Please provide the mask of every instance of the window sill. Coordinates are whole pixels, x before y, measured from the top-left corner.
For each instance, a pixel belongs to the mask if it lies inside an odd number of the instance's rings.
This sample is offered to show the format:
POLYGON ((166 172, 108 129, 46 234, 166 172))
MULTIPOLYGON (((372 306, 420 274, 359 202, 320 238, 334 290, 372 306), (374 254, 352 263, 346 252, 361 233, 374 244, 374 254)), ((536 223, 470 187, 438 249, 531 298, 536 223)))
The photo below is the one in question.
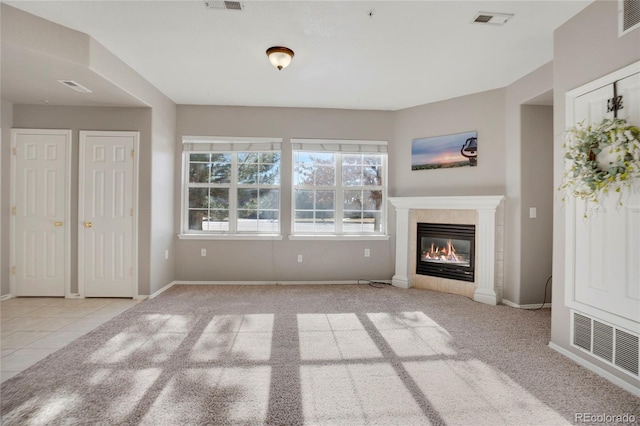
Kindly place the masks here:
POLYGON ((183 240, 250 240, 257 241, 278 240, 282 240, 283 236, 279 234, 178 234, 178 239, 183 240))
POLYGON ((381 234, 371 235, 323 235, 289 235, 287 239, 294 241, 384 241, 389 240, 390 236, 381 234))

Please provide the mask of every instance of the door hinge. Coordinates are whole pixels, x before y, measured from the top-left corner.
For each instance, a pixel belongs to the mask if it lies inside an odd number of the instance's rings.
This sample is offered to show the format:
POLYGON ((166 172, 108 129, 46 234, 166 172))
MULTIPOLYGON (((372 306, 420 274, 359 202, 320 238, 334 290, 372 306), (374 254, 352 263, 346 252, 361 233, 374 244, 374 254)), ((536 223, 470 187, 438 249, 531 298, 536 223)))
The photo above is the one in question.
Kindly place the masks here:
POLYGON ((133 276, 133 268, 130 268, 130 275, 133 276))
POLYGON ((13 207, 12 208, 12 214, 15 216, 17 214, 17 210, 15 206, 13 207))
POLYGON ((13 266, 11 270, 12 274, 15 275, 16 275, 17 270, 16 266, 13 266))
POLYGON ((133 159, 135 151, 135 150, 131 150, 131 156, 133 159))
POLYGON ((130 216, 132 216, 133 218, 134 214, 134 210, 132 209, 130 209, 130 216))
POLYGON ((17 147, 13 147, 13 155, 16 156, 17 156, 17 147))

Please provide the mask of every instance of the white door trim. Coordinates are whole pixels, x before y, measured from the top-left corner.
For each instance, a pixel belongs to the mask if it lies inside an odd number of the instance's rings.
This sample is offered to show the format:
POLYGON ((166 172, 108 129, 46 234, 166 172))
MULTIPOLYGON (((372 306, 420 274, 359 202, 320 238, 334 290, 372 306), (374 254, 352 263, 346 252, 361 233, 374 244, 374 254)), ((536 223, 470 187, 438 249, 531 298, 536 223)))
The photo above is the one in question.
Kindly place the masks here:
POLYGON ((66 200, 65 204, 64 221, 64 232, 65 260, 64 264, 65 290, 65 297, 71 296, 71 262, 70 237, 71 223, 70 219, 71 187, 72 130, 60 129, 11 129, 11 170, 10 201, 11 205, 10 220, 10 293, 12 297, 16 297, 16 284, 15 275, 12 270, 16 266, 17 256, 15 252, 15 221, 16 217, 13 213, 13 209, 16 205, 16 161, 17 137, 21 134, 35 134, 40 135, 49 134, 62 135, 66 136, 65 147, 66 151, 65 184, 65 196, 66 200))
POLYGON ((85 157, 85 140, 86 136, 132 136, 134 140, 133 171, 133 183, 132 187, 133 205, 132 258, 133 275, 131 293, 132 298, 137 297, 139 293, 138 288, 138 223, 139 211, 138 193, 139 145, 140 136, 138 131, 89 131, 81 130, 79 133, 79 156, 78 189, 78 292, 81 298, 85 298, 85 286, 83 270, 84 260, 84 241, 82 229, 83 225, 82 221, 84 216, 83 212, 85 200, 84 193, 84 183, 82 178, 85 172, 85 165, 83 160, 85 157))

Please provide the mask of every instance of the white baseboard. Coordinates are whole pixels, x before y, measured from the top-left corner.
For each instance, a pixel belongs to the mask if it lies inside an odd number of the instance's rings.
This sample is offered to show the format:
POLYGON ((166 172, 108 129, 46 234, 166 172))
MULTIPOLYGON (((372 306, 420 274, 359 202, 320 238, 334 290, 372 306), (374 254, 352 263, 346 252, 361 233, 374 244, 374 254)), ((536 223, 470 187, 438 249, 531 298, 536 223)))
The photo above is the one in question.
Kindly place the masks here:
POLYGON ((8 300, 14 297, 13 296, 13 295, 9 293, 10 294, 7 294, 0 296, 0 301, 8 300))
POLYGON ((172 281, 172 282, 166 285, 160 289, 148 296, 148 299, 152 299, 156 297, 165 291, 169 289, 178 283, 176 281, 172 281))
MULTIPOLYGON (((185 281, 181 280, 172 282, 170 285, 178 284, 179 285, 338 285, 365 284, 370 281, 375 282, 390 283, 390 280, 347 280, 325 281, 185 281)), ((163 288, 160 292, 165 290, 163 288)))
POLYGON ((502 299, 502 304, 506 305, 513 308, 522 309, 538 309, 542 307, 543 308, 550 308, 552 307, 552 303, 544 303, 544 305, 539 304, 541 303, 534 304, 530 304, 520 305, 506 299, 502 299))
POLYGON ((65 296, 65 298, 70 299, 85 299, 78 293, 70 293, 65 296))
POLYGON ((638 397, 640 397, 640 387, 637 387, 623 380, 600 367, 552 342, 547 345, 552 349, 572 360, 583 367, 602 377, 616 385, 638 397))

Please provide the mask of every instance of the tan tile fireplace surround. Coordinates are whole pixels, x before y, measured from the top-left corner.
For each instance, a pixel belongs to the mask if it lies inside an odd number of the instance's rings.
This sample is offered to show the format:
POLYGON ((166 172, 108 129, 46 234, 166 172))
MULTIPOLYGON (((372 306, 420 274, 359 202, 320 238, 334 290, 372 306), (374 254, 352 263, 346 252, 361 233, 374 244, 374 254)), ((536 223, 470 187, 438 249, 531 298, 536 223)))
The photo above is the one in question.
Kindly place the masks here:
POLYGON ((403 288, 416 287, 463 295, 482 303, 494 305, 500 301, 503 287, 504 241, 504 196, 452 196, 450 197, 392 197, 388 199, 396 210, 396 265, 392 285, 403 288), (475 225, 475 282, 468 282, 416 274, 417 230, 417 223, 460 224, 475 225))

